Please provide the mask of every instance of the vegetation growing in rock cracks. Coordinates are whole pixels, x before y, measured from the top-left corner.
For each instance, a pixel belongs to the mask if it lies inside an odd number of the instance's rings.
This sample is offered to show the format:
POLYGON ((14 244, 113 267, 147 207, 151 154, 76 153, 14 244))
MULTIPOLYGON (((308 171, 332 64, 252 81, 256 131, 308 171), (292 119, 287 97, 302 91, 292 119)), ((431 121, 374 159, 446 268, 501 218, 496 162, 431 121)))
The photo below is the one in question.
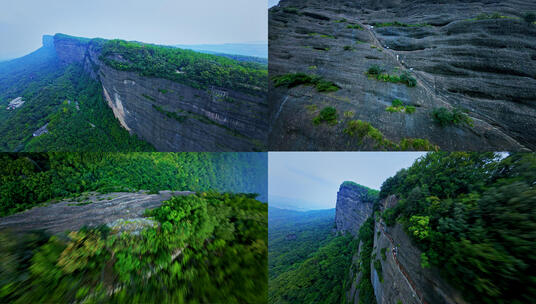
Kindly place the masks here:
POLYGON ((431 144, 427 139, 409 138, 403 139, 397 144, 389 140, 377 129, 367 122, 359 120, 353 120, 348 122, 346 127, 343 132, 351 137, 356 137, 360 139, 360 145, 364 139, 373 139, 376 143, 375 148, 389 150, 402 150, 425 151, 435 151, 440 150, 438 146, 431 144))
POLYGON ((334 125, 337 123, 337 119, 338 117, 336 109, 332 107, 324 107, 319 113, 313 120, 314 125, 318 125, 324 122, 329 124, 330 125, 334 125))
POLYGON ((325 80, 318 76, 305 74, 306 73, 291 73, 287 74, 275 76, 271 79, 274 81, 274 86, 277 87, 285 86, 288 88, 292 88, 301 85, 307 85, 314 86, 320 92, 332 92, 336 91, 340 89, 336 84, 330 81, 325 80))
POLYGON ((144 229, 139 236, 126 233, 118 234, 106 227, 70 232, 67 239, 38 233, 14 235, 6 231, 0 232, 0 259, 7 262, 1 265, 1 282, 0 302, 21 303, 68 303, 72 302, 101 303, 266 303, 267 287, 267 205, 255 200, 253 195, 237 194, 200 193, 196 195, 173 197, 158 208, 147 212, 159 223, 154 227, 144 229))
POLYGON ((417 81, 409 72, 405 71, 399 75, 393 75, 386 72, 385 68, 375 64, 370 67, 365 74, 370 77, 377 79, 379 81, 397 83, 401 83, 405 84, 409 87, 416 87, 417 81))
POLYGON ((385 109, 387 112, 394 113, 401 112, 409 114, 411 114, 415 112, 416 108, 415 106, 407 105, 405 105, 402 101, 398 99, 394 99, 392 102, 392 106, 390 106, 385 109))
POLYGON ((443 127, 454 125, 466 125, 472 127, 473 123, 472 119, 465 113, 461 110, 457 108, 454 108, 450 110, 446 108, 443 107, 434 109, 432 113, 432 117, 436 123, 443 127))
POLYGON ((415 244, 426 254, 420 258, 424 268, 429 264, 438 268, 442 276, 463 293, 468 302, 491 303, 529 303, 536 297, 536 208, 536 155, 532 153, 517 153, 509 154, 456 152, 452 153, 430 153, 420 158, 410 168, 400 170, 396 175, 387 179, 381 187, 380 198, 395 194, 399 200, 397 205, 383 212, 387 225, 398 223, 403 225, 415 244))

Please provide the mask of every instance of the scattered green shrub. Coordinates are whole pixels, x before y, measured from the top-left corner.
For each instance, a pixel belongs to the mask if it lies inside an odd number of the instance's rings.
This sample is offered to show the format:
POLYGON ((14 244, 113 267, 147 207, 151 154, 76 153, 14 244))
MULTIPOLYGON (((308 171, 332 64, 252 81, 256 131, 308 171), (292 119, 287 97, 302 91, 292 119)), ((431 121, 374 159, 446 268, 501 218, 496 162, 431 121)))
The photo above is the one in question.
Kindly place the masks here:
POLYGON ((369 76, 369 77, 373 77, 380 81, 386 82, 399 83, 403 83, 410 87, 416 87, 417 81, 409 72, 405 71, 399 76, 397 75, 393 75, 385 73, 385 69, 375 64, 370 67, 365 74, 369 76))
POLYGON ((415 87, 417 83, 416 79, 412 76, 411 76, 409 72, 405 71, 400 75, 400 82, 404 83, 409 87, 415 87))
POLYGON ((386 252, 387 248, 386 247, 382 247, 384 248, 381 248, 381 256, 383 261, 387 260, 386 259, 386 252))
POLYGON ((349 29, 353 29, 364 30, 364 28, 358 24, 351 24, 347 25, 348 30, 349 29))
POLYGON ((274 82, 275 87, 285 86, 289 88, 295 87, 301 85, 315 85, 317 81, 317 77, 308 75, 304 73, 290 73, 288 74, 280 75, 272 78, 274 82))
POLYGON ((283 12, 291 14, 299 14, 299 10, 297 8, 293 7, 285 7, 284 9, 283 7, 283 12))
POLYGON ((347 51, 353 50, 355 49, 351 46, 347 45, 342 48, 347 51))
POLYGON ((332 107, 326 107, 322 109, 318 115, 318 116, 313 119, 313 124, 318 125, 324 122, 328 123, 330 125, 334 125, 337 123, 337 119, 338 117, 336 109, 332 107))
POLYGON ((536 13, 534 12, 528 12, 524 14, 523 18, 527 23, 532 24, 536 22, 536 13))
POLYGON ((379 65, 375 64, 368 68, 367 74, 372 75, 379 75, 386 71, 385 70, 385 69, 379 65))
POLYGON ((336 37, 331 35, 325 34, 316 33, 312 32, 314 33, 309 33, 309 36, 313 36, 311 37, 317 36, 323 38, 336 39, 336 37))
POLYGON ((405 138, 400 141, 400 142, 398 146, 399 150, 408 151, 438 151, 439 147, 430 143, 429 141, 425 139, 413 138, 405 138))
POLYGON ((403 112, 409 114, 410 114, 414 113, 416 109, 414 106, 404 105, 404 104, 401 100, 397 99, 396 99, 392 101, 392 105, 387 107, 386 110, 387 111, 391 113, 403 112))
POLYGON ((158 91, 163 94, 169 93, 168 92, 168 90, 166 89, 162 89, 158 88, 158 91))
POLYGON ((341 88, 331 81, 319 80, 316 84, 316 89, 320 92, 332 92, 337 91, 341 88))
POLYGON ((304 73, 290 73, 273 77, 274 85, 276 87, 285 86, 289 88, 295 87, 301 85, 311 85, 316 87, 319 92, 331 92, 336 91, 341 88, 331 81, 324 80, 320 77, 316 76, 311 76, 304 73))
POLYGON ((382 268, 381 261, 377 259, 375 260, 374 261, 374 267, 378 275, 380 282, 384 283, 382 268))
POLYGON ((464 124, 473 127, 473 121, 468 115, 457 108, 455 108, 449 111, 447 108, 441 107, 442 108, 437 108, 433 110, 432 114, 433 120, 437 123, 442 127, 453 125, 462 125, 464 124))

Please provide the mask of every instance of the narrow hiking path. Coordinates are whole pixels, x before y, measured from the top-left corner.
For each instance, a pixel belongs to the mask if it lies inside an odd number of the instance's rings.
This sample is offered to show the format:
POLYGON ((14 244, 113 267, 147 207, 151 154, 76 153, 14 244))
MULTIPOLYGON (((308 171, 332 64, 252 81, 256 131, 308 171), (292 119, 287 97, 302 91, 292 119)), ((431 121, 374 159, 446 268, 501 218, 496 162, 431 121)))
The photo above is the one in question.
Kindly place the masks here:
POLYGON ((412 291, 421 304, 428 304, 424 299, 422 292, 421 292, 417 289, 416 285, 413 281, 403 265, 400 263, 397 257, 397 253, 398 249, 395 245, 394 241, 390 235, 384 230, 382 223, 379 223, 379 224, 382 234, 386 236, 391 244, 391 250, 390 250, 394 260, 398 266, 398 270, 402 273, 408 284, 412 290, 412 291))

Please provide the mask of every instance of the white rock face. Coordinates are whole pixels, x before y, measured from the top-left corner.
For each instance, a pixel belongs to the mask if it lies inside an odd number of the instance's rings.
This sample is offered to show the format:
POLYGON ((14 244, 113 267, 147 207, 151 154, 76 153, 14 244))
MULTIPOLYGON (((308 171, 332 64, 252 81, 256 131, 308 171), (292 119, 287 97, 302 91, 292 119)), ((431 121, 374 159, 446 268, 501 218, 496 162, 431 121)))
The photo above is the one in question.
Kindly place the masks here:
POLYGON ((14 99, 13 99, 6 108, 8 110, 12 110, 20 107, 26 102, 21 98, 23 97, 18 97, 14 99))

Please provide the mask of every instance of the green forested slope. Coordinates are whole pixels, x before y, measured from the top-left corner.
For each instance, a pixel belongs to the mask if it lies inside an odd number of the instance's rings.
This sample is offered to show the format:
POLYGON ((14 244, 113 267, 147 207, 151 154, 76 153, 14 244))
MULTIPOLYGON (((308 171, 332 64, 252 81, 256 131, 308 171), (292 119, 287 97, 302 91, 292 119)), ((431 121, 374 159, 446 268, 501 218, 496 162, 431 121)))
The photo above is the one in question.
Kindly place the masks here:
POLYGON ((106 64, 118 70, 135 71, 144 76, 164 78, 184 83, 195 88, 206 88, 212 85, 246 92, 258 95, 263 95, 267 93, 268 71, 266 65, 250 62, 241 62, 229 58, 187 50, 170 47, 131 42, 120 40, 110 40, 103 43, 100 59, 106 64), (116 55, 121 55, 122 61, 116 60, 116 55))
POLYGON ((57 63, 57 59, 46 57, 39 70, 30 70, 24 69, 20 73, 8 72, 0 77, 0 86, 6 89, 0 93, 1 108, 0 106, 0 150, 7 151, 154 151, 153 147, 131 135, 121 127, 102 97, 102 90, 96 81, 90 78, 79 65, 61 66, 57 63), (6 110, 7 103, 12 99, 21 96, 25 101, 24 105, 18 109, 6 110), (48 133, 34 138, 32 134, 48 122, 48 133))
POLYGON ((437 266, 445 278, 462 291, 468 301, 474 303, 532 303, 536 294, 536 153, 522 153, 506 155, 490 153, 431 153, 416 161, 410 168, 401 170, 394 176, 386 180, 382 186, 380 197, 396 194, 400 201, 395 207, 384 211, 382 215, 387 224, 401 223, 417 245, 424 251, 421 260, 421 267, 437 266))
POLYGON ((302 212, 270 208, 269 229, 269 303, 341 303, 344 298, 344 289, 345 281, 351 262, 352 254, 358 244, 349 236, 335 236, 332 231, 334 224, 334 210, 325 210, 302 212))
POLYGON ((212 190, 261 194, 259 200, 266 201, 267 183, 267 153, 156 153, 16 153, 0 154, 0 216, 8 215, 31 207, 51 199, 67 196, 87 191, 102 191, 100 192, 142 190, 179 190, 202 191, 212 190))

